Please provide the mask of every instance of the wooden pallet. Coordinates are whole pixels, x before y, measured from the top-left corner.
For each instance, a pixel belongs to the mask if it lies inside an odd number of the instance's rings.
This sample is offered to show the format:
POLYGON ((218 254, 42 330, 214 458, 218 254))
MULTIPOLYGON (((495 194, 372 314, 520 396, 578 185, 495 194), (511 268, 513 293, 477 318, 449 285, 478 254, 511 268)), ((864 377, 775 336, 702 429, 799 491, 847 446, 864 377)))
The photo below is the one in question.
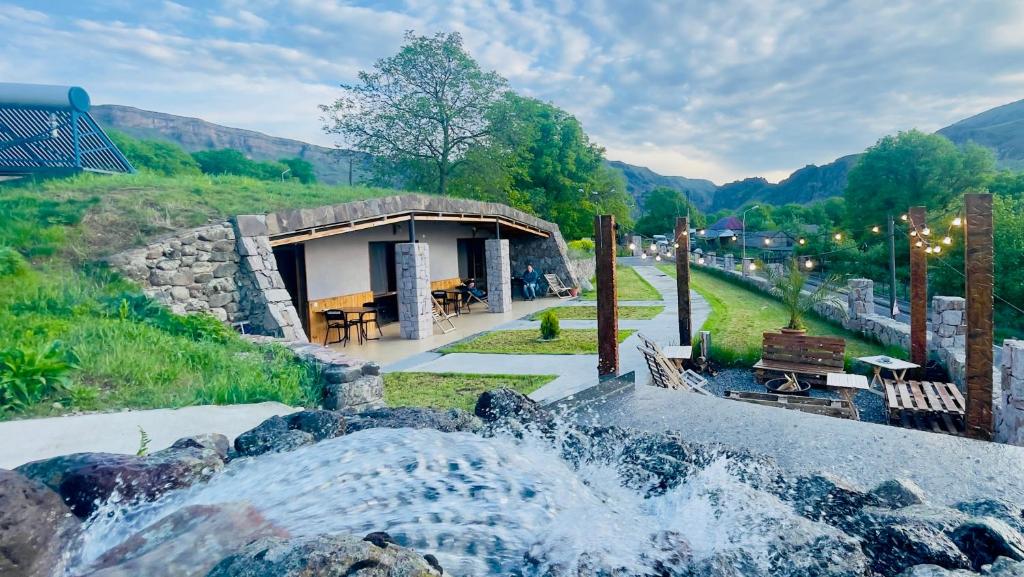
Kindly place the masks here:
POLYGON ((841 418, 853 419, 855 414, 852 406, 848 401, 839 399, 828 399, 768 393, 760 393, 725 390, 725 398, 756 404, 801 411, 816 414, 841 418))
POLYGON ((964 415, 966 408, 965 399, 955 384, 925 381, 905 381, 883 380, 889 422, 903 427, 959 436, 964 435, 964 415))

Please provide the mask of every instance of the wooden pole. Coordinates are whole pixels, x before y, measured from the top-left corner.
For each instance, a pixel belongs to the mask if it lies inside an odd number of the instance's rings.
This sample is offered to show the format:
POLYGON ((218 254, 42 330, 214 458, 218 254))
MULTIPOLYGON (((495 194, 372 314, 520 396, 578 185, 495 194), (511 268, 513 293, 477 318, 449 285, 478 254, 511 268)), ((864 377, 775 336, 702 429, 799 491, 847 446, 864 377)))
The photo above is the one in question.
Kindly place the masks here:
POLYGON ((676 268, 679 335, 680 345, 686 346, 691 344, 693 340, 691 320, 691 305, 689 287, 690 287, 689 252, 688 217, 684 216, 676 218, 675 235, 675 243, 679 244, 675 251, 676 268))
POLYGON ((910 231, 916 231, 916 235, 909 236, 910 250, 910 361, 923 367, 926 365, 928 353, 927 344, 927 326, 926 322, 927 310, 927 254, 922 247, 917 246, 918 241, 923 242, 922 232, 926 225, 926 212, 923 206, 910 207, 909 216, 910 231))
POLYGON ((595 236, 597 301, 598 375, 617 375, 619 371, 618 316, 616 285, 616 243, 614 215, 595 215, 595 236))
POLYGON ((993 403, 993 229, 992 198, 990 194, 965 194, 965 247, 966 337, 966 359, 965 378, 967 391, 966 432, 969 437, 984 440, 992 440, 994 427, 992 407, 993 403))

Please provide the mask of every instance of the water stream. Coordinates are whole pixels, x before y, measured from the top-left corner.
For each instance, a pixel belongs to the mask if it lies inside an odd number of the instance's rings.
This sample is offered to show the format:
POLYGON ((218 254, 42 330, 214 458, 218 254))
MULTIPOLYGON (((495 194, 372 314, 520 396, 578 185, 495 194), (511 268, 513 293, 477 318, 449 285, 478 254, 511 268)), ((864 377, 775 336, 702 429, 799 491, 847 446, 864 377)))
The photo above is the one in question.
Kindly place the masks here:
POLYGON ((688 478, 685 483, 661 496, 646 498, 624 486, 612 465, 592 465, 573 470, 548 444, 535 439, 487 438, 472 434, 405 429, 370 429, 288 452, 235 462, 207 483, 170 493, 157 502, 124 508, 111 503, 90 521, 70 575, 83 573, 99 556, 153 522, 186 506, 242 502, 254 505, 270 521, 295 536, 330 534, 362 535, 375 531, 387 531, 401 544, 437 556, 448 575, 512 574, 541 575, 552 566, 566 568, 597 558, 602 566, 632 568, 691 563, 725 552, 741 552, 766 575, 781 531, 792 546, 810 556, 837 554, 821 543, 836 538, 836 529, 798 517, 786 503, 737 481, 728 471, 724 458, 688 478))

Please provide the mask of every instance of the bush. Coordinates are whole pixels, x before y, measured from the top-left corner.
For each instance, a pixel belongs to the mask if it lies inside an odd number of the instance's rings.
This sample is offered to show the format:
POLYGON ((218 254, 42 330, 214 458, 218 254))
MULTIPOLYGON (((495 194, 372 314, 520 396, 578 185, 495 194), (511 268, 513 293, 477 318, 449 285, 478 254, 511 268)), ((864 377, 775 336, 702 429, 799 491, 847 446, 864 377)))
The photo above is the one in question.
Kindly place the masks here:
POLYGON ((40 347, 11 347, 0 351, 0 411, 20 410, 66 389, 69 373, 78 366, 79 359, 73 350, 63 345, 62 341, 53 341, 49 345, 40 347))
POLYGON ((541 338, 545 340, 551 340, 557 338, 560 334, 561 331, 558 316, 553 310, 548 310, 542 315, 540 328, 541 338))
POLYGON ((24 273, 27 269, 27 265, 25 260, 20 253, 10 247, 0 246, 0 277, 12 276, 24 273))

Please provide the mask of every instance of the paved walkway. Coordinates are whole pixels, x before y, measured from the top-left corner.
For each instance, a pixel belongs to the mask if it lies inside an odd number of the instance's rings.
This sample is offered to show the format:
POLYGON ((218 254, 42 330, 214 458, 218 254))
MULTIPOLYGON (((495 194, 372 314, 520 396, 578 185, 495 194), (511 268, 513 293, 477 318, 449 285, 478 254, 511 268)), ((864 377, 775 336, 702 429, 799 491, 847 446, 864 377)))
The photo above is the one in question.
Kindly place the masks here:
MULTIPOLYGON (((597 355, 526 355, 459 353, 444 355, 437 353, 425 353, 385 366, 383 371, 452 372, 483 374, 546 374, 557 375, 556 379, 529 395, 536 400, 548 402, 563 398, 593 385, 596 381, 597 355)), ((677 303, 675 279, 665 274, 653 266, 633 266, 637 272, 662 294, 661 301, 620 301, 619 305, 658 305, 666 307, 662 313, 650 320, 620 320, 619 329, 637 329, 662 344, 678 344, 677 303)), ((645 383, 649 377, 643 357, 636 348, 639 339, 634 333, 620 345, 620 373, 636 371, 638 382, 645 383)), ((692 320, 694 331, 705 323, 710 310, 708 304, 699 294, 691 291, 692 320)), ((539 329, 539 321, 520 319, 498 325, 494 330, 539 329)), ((596 320, 567 320, 560 323, 563 328, 596 328, 596 320)), ((552 302, 551 306, 595 306, 594 301, 577 301, 552 302)))

